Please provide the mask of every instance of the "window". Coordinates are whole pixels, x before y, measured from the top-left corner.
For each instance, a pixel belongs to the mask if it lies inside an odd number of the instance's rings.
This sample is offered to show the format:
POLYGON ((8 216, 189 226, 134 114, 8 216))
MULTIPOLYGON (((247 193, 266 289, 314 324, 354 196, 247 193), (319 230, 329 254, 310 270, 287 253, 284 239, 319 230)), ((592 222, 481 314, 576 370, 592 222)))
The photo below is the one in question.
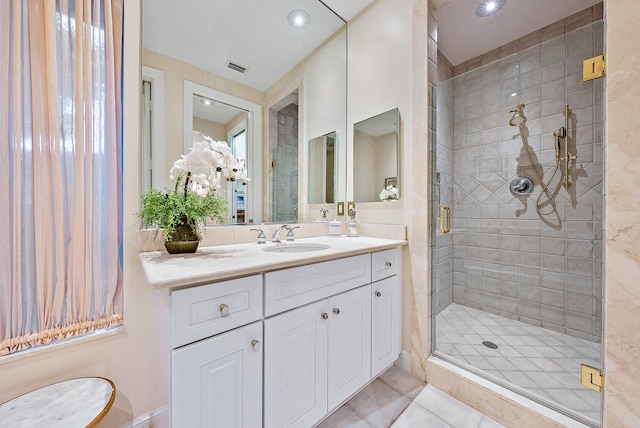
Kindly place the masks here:
POLYGON ((63 2, 20 0, 0 3, 0 85, 8 90, 0 91, 0 170, 4 176, 0 183, 0 223, 6 236, 0 245, 0 356, 123 324, 122 261, 122 127, 121 85, 123 0, 71 0, 63 2))

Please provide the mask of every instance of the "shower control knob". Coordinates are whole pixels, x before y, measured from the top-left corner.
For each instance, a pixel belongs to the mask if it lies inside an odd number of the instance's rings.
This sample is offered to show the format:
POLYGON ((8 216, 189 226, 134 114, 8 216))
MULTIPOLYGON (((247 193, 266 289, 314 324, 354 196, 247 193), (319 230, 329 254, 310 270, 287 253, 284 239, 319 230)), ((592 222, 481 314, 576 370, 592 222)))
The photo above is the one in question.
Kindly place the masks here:
POLYGON ((509 185, 509 189, 512 195, 517 197, 526 196, 532 193, 534 187, 533 183, 529 178, 525 177, 516 177, 511 181, 509 185))

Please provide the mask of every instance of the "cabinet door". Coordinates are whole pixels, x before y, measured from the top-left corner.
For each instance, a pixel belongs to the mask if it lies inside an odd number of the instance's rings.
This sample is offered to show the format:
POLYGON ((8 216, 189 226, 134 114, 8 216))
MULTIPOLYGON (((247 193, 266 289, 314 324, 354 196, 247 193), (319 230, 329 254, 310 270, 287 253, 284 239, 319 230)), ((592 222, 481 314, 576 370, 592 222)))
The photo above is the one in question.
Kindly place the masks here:
POLYGON ((402 325, 401 312, 402 308, 401 281, 399 276, 394 276, 371 284, 372 296, 372 377, 376 377, 397 359, 401 350, 401 333, 402 325))
POLYGON ((253 428, 262 426, 262 321, 172 351, 171 421, 173 427, 240 427, 253 428))
POLYGON ((331 410, 357 391, 371 379, 371 287, 368 285, 330 298, 329 303, 328 364, 328 409, 331 410))
POLYGON ((266 320, 265 327, 265 428, 310 427, 327 414, 327 329, 328 319, 326 299, 282 314, 266 320))

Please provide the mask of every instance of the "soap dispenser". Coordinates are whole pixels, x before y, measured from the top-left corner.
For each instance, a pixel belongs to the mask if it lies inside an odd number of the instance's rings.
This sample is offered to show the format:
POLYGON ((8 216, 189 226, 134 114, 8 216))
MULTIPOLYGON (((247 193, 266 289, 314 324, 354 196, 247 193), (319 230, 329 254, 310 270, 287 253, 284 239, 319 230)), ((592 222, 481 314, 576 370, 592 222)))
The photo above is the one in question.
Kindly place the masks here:
POLYGON ((350 218, 347 224, 347 236, 350 237, 357 237, 359 236, 358 231, 358 224, 355 218, 356 214, 356 210, 355 208, 351 208, 348 213, 350 218))

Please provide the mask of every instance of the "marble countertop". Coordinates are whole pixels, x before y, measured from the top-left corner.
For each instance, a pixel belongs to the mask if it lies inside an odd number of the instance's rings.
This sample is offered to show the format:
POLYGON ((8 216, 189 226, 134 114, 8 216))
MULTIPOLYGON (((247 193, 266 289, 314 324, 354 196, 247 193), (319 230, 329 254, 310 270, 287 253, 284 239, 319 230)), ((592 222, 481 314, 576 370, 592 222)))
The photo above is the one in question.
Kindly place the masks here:
POLYGON ((270 243, 259 245, 255 243, 212 246, 199 248, 196 253, 171 255, 164 251, 141 252, 139 256, 149 285, 153 288, 172 288, 214 281, 325 261, 398 247, 408 243, 402 240, 368 237, 323 237, 295 239, 294 245, 307 244, 317 244, 328 245, 329 248, 316 251, 296 253, 276 253, 264 251, 265 248, 270 248, 276 245, 288 245, 289 243, 276 244, 270 243))
POLYGON ((4 427, 78 427, 95 426, 106 414, 113 403, 115 396, 115 388, 112 382, 106 379, 89 377, 69 380, 50 385, 20 396, 0 405, 0 421, 4 427))

